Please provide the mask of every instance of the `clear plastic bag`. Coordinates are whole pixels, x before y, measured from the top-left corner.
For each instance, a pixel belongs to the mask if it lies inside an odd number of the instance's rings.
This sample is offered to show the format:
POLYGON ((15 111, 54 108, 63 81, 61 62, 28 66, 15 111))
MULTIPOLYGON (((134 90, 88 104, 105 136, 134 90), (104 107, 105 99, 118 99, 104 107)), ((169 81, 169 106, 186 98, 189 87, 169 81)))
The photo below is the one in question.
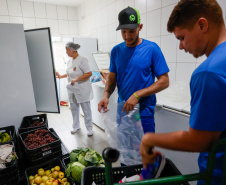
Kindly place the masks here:
POLYGON ((116 122, 112 120, 104 113, 102 113, 104 119, 105 127, 105 131, 110 146, 120 151, 120 153, 119 162, 124 164, 127 165, 142 164, 142 160, 140 155, 139 153, 140 145, 143 134, 143 129, 141 123, 139 111, 139 103, 135 106, 134 110, 130 111, 128 115, 127 116, 126 111, 122 112, 123 107, 125 103, 125 101, 118 103, 117 111, 117 115, 116 122))

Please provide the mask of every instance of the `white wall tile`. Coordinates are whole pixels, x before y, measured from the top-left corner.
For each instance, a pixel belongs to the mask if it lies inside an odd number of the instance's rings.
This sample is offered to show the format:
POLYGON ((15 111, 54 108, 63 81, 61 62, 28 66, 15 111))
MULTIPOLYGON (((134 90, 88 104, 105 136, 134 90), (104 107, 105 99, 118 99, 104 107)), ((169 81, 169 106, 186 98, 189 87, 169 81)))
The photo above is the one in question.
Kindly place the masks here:
POLYGON ((58 20, 59 26, 59 33, 62 34, 69 34, 69 28, 68 21, 66 20, 58 20))
POLYGON ((146 17, 147 17, 146 13, 144 13, 140 15, 141 19, 141 23, 143 24, 143 27, 141 31, 140 30, 140 35, 138 35, 142 38, 146 39, 147 37, 147 24, 146 17))
POLYGON ((197 59, 197 63, 202 63, 203 62, 207 59, 206 55, 204 55, 198 58, 197 59))
POLYGON ((161 48, 167 62, 167 63, 171 62, 175 63, 176 61, 176 52, 177 42, 174 36, 175 35, 169 35, 167 36, 162 36, 161 39, 161 48))
POLYGON ((57 11, 58 19, 65 20, 67 20, 68 16, 67 11, 67 7, 65 6, 57 6, 57 11))
POLYGON ((108 24, 110 24, 114 23, 118 21, 116 14, 116 13, 115 9, 116 11, 115 5, 116 5, 114 1, 112 4, 108 5, 108 24))
POLYGON ((94 14, 96 13, 92 14, 90 18, 91 18, 90 21, 90 29, 92 30, 96 29, 96 14, 94 14))
POLYGON ((114 3, 116 1, 114 0, 108 0, 108 4, 114 3))
POLYGON ((101 7, 102 8, 103 8, 107 6, 108 4, 107 0, 102 0, 100 1, 101 5, 100 3, 101 7))
POLYGON ((177 62, 191 62, 195 63, 196 62, 196 58, 192 56, 194 55, 187 53, 183 50, 180 50, 179 47, 179 43, 180 43, 177 39, 177 62))
POLYGON ((7 1, 5 0, 0 0, 0 15, 8 15, 9 14, 8 11, 7 1))
POLYGON ((10 16, 10 23, 21 24, 23 24, 23 17, 14 17, 10 16))
POLYGON ((161 9, 157 9, 159 10, 155 10, 147 13, 147 37, 151 37, 160 36, 160 26, 161 18, 160 20, 161 16, 160 18, 161 14, 161 9))
POLYGON ((100 28, 101 26, 101 11, 97 11, 99 12, 96 12, 96 28, 100 28))
POLYGON ((46 18, 46 8, 45 4, 41 3, 34 3, 35 17, 38 18, 46 18))
POLYGON ((161 0, 147 0, 147 12, 157 9, 161 8, 161 0))
POLYGON ((170 70, 171 71, 167 74, 169 75, 170 85, 171 85, 175 84, 176 80, 176 65, 178 64, 174 63, 167 63, 168 66, 170 70))
POLYGON ((135 7, 133 8, 136 8, 139 12, 141 14, 146 13, 147 9, 146 11, 147 7, 147 3, 146 0, 135 0, 135 7))
POLYGON ((46 14, 48 19, 58 19, 57 14, 57 6, 56 5, 52 5, 46 4, 46 14))
POLYGON ((121 31, 119 30, 117 31, 116 32, 117 40, 117 44, 122 43, 120 42, 124 42, 123 37, 122 39, 121 31))
POLYGON ((189 84, 191 77, 192 74, 195 69, 195 63, 177 63, 176 74, 176 81, 178 82, 183 81, 187 83, 188 84, 189 84))
POLYGON ((54 34, 54 36, 59 35, 58 21, 57 20, 47 19, 48 25, 48 27, 50 27, 52 37, 54 34))
POLYGON ((179 0, 162 0, 162 7, 163 7, 177 3, 179 0))
POLYGON ((103 33, 103 46, 105 44, 109 44, 109 35, 110 37, 109 33, 108 26, 106 26, 102 28, 103 30, 102 35, 103 33))
POLYGON ((48 24, 47 19, 42 19, 36 18, 36 24, 37 28, 41 28, 48 27, 48 24))
POLYGON ((125 2, 121 0, 117 0, 116 3, 116 10, 115 8, 116 14, 115 12, 117 19, 117 23, 118 21, 118 15, 120 11, 121 11, 125 8, 126 8, 124 3, 125 2))
POLYGON ((171 14, 174 7, 174 5, 170 5, 172 6, 169 6, 162 8, 161 21, 161 35, 166 35, 170 34, 167 30, 167 25, 170 14, 171 14))
POLYGON ((109 54, 113 48, 113 47, 117 45, 116 41, 115 43, 110 43, 109 46, 109 54))
POLYGON ((74 7, 67 7, 68 13, 68 20, 77 20, 77 9, 74 7))
POLYGON ((33 29, 37 28, 36 27, 36 23, 35 18, 23 18, 24 24, 24 30, 33 29))
POLYGON ((67 22, 69 23, 69 33, 72 34, 76 34, 76 36, 79 32, 78 29, 78 25, 77 21, 71 21, 67 22))
POLYGON ((12 16, 22 16, 22 14, 20 2, 21 1, 7 0, 8 6, 9 15, 12 16))
POLYGON ((9 18, 9 16, 0 16, 0 23, 10 23, 9 18))
POLYGON ((85 3, 85 16, 89 16, 91 14, 92 10, 91 9, 91 5, 90 0, 86 0, 85 3))
POLYGON ((105 26, 108 25, 108 9, 107 8, 103 8, 101 11, 101 26, 105 26))
POLYGON ((21 1, 21 5, 23 17, 34 17, 35 13, 34 15, 34 4, 31 2, 21 1))
POLYGON ((135 0, 124 0, 124 5, 126 9, 128 6, 129 6, 134 8, 135 6, 135 0))
POLYGON ((153 37, 151 38, 147 38, 147 40, 154 42, 160 47, 161 45, 160 39, 161 41, 160 37, 153 37))
POLYGON ((110 52, 109 45, 110 44, 103 44, 102 47, 102 51, 105 52, 110 52))
POLYGON ((116 43, 117 38, 116 31, 117 24, 115 23, 111 24, 110 24, 108 28, 109 28, 109 32, 108 30, 109 36, 109 43, 116 43))

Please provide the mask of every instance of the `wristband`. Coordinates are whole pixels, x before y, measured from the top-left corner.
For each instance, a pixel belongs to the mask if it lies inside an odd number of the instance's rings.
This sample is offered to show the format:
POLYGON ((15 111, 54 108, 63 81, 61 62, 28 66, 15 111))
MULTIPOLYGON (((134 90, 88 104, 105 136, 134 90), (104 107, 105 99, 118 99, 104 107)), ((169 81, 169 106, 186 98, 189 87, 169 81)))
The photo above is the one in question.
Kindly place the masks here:
POLYGON ((139 100, 141 98, 135 93, 132 94, 139 100))

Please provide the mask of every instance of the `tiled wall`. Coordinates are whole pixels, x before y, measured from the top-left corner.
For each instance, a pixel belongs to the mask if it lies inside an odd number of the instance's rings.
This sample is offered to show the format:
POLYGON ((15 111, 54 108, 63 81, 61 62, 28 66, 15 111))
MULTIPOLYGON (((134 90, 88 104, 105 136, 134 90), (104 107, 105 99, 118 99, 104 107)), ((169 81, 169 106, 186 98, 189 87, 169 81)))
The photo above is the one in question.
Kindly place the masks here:
POLYGON ((56 5, 40 3, 29 2, 16 0, 0 0, 0 23, 19 23, 24 25, 24 30, 30 29, 46 27, 50 27, 52 36, 60 36, 64 37, 77 36, 78 34, 77 8, 75 7, 60 6, 56 5))
MULTIPOLYGON (((98 37, 99 51, 110 51, 113 46, 123 41, 121 35, 120 31, 115 31, 118 24, 118 20, 117 17, 119 12, 125 7, 130 6, 137 8, 140 12, 141 16, 141 22, 144 26, 140 34, 141 37, 155 42, 160 46, 168 64, 170 68, 170 81, 171 85, 179 81, 185 81, 188 85, 190 80, 191 75, 194 70, 205 58, 205 56, 198 59, 195 59, 191 54, 187 54, 183 51, 179 50, 179 44, 177 40, 173 34, 168 33, 166 27, 169 16, 178 0, 88 0, 77 8, 78 12, 78 19, 79 35, 87 37, 98 37)), ((224 0, 218 0, 223 3, 224 0)))

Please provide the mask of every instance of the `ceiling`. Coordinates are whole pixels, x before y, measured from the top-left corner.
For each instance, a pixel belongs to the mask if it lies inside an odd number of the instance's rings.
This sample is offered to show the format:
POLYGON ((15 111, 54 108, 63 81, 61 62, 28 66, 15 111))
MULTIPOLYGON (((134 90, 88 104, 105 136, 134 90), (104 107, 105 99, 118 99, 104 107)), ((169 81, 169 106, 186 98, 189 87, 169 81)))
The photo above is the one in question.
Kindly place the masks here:
POLYGON ((22 1, 27 1, 41 3, 51 4, 58 5, 71 6, 75 7, 82 3, 86 1, 87 0, 24 0, 22 1))

